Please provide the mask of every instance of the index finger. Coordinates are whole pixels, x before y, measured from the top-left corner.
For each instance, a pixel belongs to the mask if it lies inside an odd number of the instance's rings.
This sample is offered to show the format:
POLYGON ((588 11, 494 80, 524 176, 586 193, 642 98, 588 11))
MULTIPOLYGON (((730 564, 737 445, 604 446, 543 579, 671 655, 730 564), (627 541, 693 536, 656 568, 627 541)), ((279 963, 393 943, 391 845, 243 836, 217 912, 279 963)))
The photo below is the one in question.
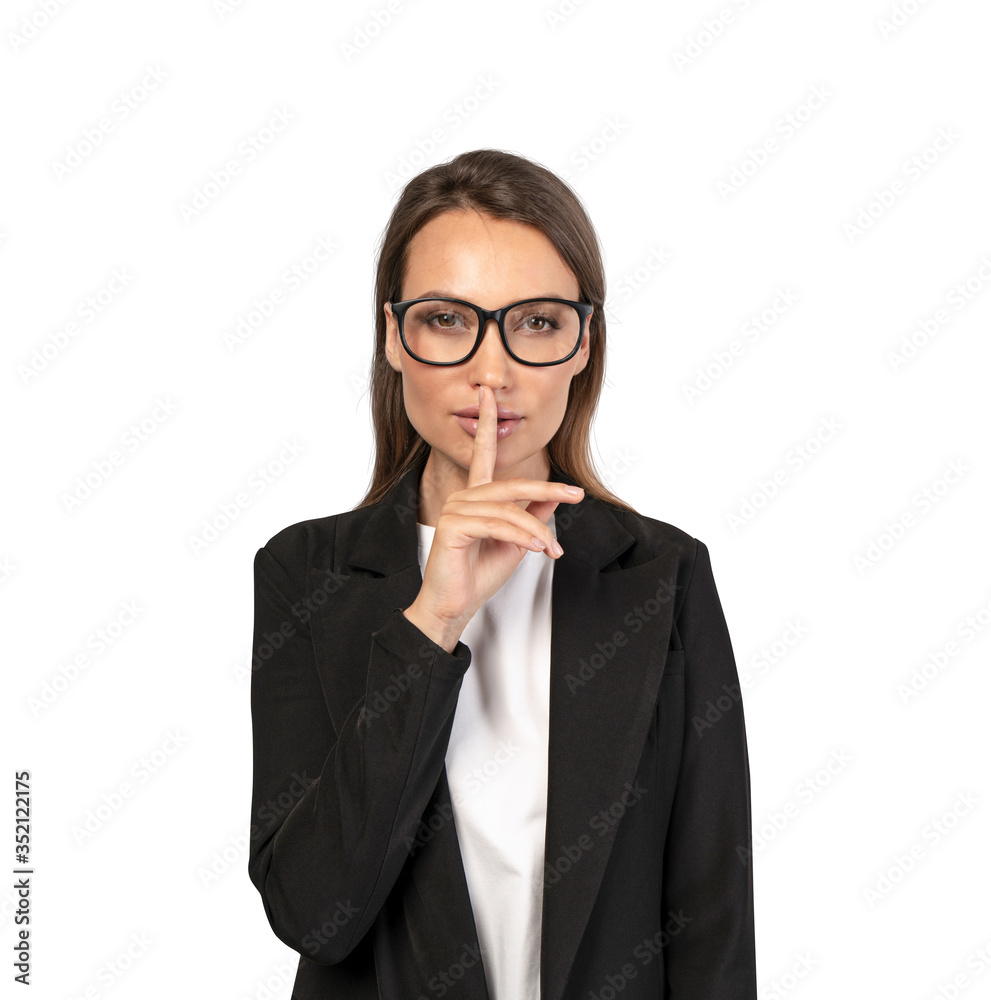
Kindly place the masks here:
POLYGON ((468 472, 468 488, 478 485, 492 482, 492 477, 495 467, 497 448, 497 433, 498 421, 497 408, 494 397, 486 386, 479 386, 479 416, 473 446, 471 461, 468 472))

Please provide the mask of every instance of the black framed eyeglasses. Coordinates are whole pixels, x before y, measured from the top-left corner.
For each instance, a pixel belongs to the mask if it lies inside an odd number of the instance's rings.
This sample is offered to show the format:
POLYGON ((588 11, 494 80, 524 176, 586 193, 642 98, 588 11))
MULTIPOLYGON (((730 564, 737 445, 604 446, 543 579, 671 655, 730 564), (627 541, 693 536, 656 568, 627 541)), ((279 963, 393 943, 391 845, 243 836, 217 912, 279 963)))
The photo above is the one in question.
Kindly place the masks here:
POLYGON ((400 337, 405 349, 415 360, 431 365, 458 365, 470 359, 480 346, 489 319, 497 322, 503 344, 508 354, 519 363, 532 366, 556 365, 568 361, 580 348, 587 320, 594 307, 589 304, 554 298, 537 298, 518 301, 496 310, 487 310, 464 300, 444 297, 422 298, 388 303, 397 319, 400 337))

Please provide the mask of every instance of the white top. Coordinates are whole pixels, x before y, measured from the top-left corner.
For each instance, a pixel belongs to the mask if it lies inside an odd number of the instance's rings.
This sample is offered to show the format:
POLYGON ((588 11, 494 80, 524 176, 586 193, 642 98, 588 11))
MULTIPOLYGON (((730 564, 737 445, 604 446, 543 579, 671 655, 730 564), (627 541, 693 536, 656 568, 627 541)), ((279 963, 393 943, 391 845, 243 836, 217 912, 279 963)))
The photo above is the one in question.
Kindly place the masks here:
MULTIPOLYGON (((543 552, 528 551, 506 583, 475 613, 460 638, 471 650, 471 663, 462 681, 445 763, 451 791, 455 823, 491 1000, 539 1000, 544 843, 546 822, 552 577, 555 561, 543 552)), ((424 571, 436 528, 417 523, 421 575, 424 571)), ((554 514, 547 522, 556 539, 554 514)))

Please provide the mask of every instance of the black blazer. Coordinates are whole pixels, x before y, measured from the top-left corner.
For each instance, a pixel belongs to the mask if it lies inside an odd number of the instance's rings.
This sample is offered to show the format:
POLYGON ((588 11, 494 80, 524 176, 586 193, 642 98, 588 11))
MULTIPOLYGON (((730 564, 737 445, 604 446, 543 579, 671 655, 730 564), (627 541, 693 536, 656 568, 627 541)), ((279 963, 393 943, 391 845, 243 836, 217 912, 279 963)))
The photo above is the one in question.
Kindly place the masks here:
MULTIPOLYGON (((301 955, 292 996, 301 1000, 472 998, 490 1000, 463 867, 444 762, 462 678, 472 653, 462 641, 448 654, 402 615, 421 588, 416 525, 421 464, 408 472, 382 501, 359 510, 300 522, 277 533, 255 556, 255 615, 251 699, 254 759, 249 871, 275 935, 301 955)), ((660 1000, 756 1000, 749 766, 737 668, 705 545, 672 525, 615 508, 586 495, 579 504, 560 504, 554 515, 562 548, 553 572, 548 782, 541 944, 541 1000, 660 1000)), ((575 482, 552 466, 551 480, 575 482)))

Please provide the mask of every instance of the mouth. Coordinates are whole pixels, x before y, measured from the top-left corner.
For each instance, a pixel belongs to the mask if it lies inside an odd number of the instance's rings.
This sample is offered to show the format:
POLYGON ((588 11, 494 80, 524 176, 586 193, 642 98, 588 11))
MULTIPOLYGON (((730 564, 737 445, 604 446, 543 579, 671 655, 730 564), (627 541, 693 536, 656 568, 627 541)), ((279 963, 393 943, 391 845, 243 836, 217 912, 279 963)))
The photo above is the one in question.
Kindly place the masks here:
MULTIPOLYGON (((496 431, 497 439, 501 441, 512 434, 520 425, 522 418, 513 411, 507 409, 499 408, 498 421, 496 431)), ((476 437, 478 425, 478 407, 461 410, 453 414, 463 429, 472 437, 476 437)))
MULTIPOLYGON (((520 415, 514 411, 505 407, 499 406, 497 410, 497 417, 499 422, 512 421, 521 419, 520 415)), ((465 408, 454 413, 455 416, 464 417, 474 420, 479 420, 479 410, 477 406, 465 408)))

